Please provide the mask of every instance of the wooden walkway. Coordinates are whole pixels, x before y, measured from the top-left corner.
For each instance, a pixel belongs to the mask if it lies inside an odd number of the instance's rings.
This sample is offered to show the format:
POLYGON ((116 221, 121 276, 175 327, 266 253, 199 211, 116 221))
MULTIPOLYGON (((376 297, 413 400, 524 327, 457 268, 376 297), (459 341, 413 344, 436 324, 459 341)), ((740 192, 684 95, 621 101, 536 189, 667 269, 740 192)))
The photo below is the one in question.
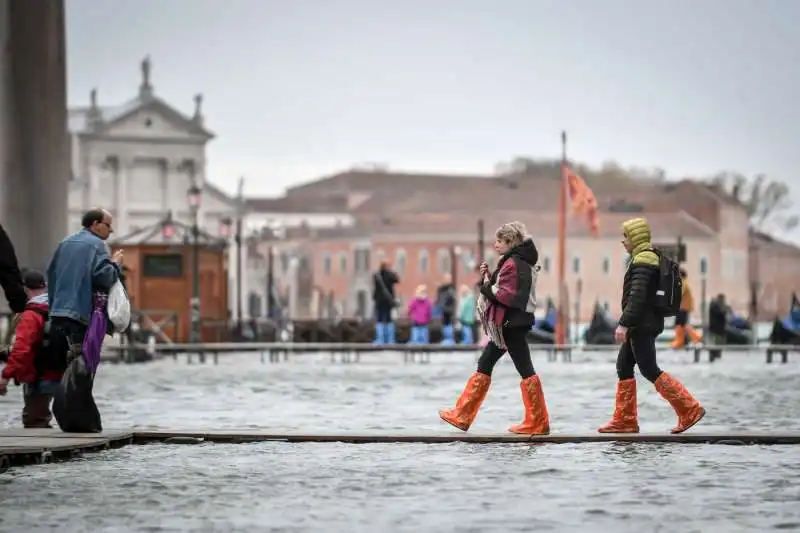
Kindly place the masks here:
POLYGON ((330 432, 227 430, 213 431, 191 430, 182 431, 168 430, 138 430, 107 431, 100 434, 66 434, 57 429, 0 429, 0 473, 12 466, 46 463, 51 461, 71 459, 85 452, 99 451, 131 444, 161 443, 173 444, 269 442, 316 443, 334 442, 351 443, 451 443, 456 442, 477 443, 536 443, 567 444, 615 442, 669 444, 800 445, 800 433, 756 433, 750 432, 662 434, 602 434, 596 433, 574 434, 553 434, 546 436, 529 436, 506 433, 465 433, 454 430, 432 432, 394 431, 330 432))
POLYGON ((133 442, 133 432, 129 430, 125 431, 108 431, 101 434, 70 434, 64 433, 57 429, 0 429, 0 473, 11 466, 29 464, 39 464, 61 459, 70 459, 86 452, 105 450, 114 447, 119 447, 133 442))

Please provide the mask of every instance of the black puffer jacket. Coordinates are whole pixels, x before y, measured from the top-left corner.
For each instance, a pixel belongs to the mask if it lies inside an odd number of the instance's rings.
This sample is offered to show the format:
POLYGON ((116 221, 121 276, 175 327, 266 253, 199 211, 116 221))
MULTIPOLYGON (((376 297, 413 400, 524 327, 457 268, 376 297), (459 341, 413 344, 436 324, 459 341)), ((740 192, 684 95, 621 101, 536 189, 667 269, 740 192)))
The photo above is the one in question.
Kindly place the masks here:
POLYGON ((636 218, 623 223, 623 230, 633 246, 631 260, 624 276, 621 306, 623 312, 618 324, 634 331, 644 331, 657 335, 664 331, 664 317, 655 312, 655 295, 658 283, 660 258, 652 249, 650 228, 645 218, 636 218))
POLYGON ((22 278, 14 248, 9 238, 4 229, 0 225, 0 285, 5 293, 9 306, 14 313, 20 313, 24 311, 27 303, 27 296, 24 289, 22 278))

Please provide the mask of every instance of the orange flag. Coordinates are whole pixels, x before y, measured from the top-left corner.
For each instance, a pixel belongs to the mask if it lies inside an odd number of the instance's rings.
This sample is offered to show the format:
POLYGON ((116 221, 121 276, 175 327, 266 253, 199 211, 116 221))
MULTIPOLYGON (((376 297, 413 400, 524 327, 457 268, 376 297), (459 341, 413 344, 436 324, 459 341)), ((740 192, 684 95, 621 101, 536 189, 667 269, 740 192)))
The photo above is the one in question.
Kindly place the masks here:
POLYGON ((586 218, 591 231, 595 237, 599 237, 599 230, 598 207, 596 198, 593 192, 583 179, 571 170, 566 164, 562 164, 562 169, 564 178, 567 184, 569 197, 572 203, 573 211, 582 213, 586 218))

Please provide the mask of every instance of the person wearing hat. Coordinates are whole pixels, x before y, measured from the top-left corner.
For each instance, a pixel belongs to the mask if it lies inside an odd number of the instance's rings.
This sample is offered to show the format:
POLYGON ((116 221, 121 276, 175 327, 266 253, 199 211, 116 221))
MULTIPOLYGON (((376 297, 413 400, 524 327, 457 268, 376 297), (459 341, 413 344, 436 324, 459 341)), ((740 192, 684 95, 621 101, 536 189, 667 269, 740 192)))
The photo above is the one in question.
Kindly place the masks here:
POLYGON ((51 354, 56 354, 56 350, 50 350, 46 327, 49 311, 47 285, 43 273, 33 270, 27 270, 22 273, 22 280, 28 299, 27 305, 21 314, 15 330, 15 339, 11 349, 7 363, 0 374, 0 396, 7 392, 8 383, 12 380, 23 385, 24 406, 22 412, 23 426, 27 428, 49 428, 52 417, 50 406, 54 394, 59 386, 65 365, 63 361, 59 363, 51 354))

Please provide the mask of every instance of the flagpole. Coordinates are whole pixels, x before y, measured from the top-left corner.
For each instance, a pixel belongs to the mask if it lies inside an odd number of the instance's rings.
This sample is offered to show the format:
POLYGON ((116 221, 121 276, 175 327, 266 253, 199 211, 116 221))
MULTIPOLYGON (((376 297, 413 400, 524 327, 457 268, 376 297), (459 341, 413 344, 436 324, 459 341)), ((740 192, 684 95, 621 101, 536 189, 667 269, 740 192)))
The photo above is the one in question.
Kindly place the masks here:
POLYGON ((557 259, 558 265, 558 302, 556 332, 556 345, 562 345, 566 344, 566 316, 564 292, 565 288, 566 250, 567 199, 568 193, 567 189, 566 170, 567 158, 566 153, 567 135, 565 130, 561 132, 562 157, 559 202, 558 249, 558 254, 557 259))

